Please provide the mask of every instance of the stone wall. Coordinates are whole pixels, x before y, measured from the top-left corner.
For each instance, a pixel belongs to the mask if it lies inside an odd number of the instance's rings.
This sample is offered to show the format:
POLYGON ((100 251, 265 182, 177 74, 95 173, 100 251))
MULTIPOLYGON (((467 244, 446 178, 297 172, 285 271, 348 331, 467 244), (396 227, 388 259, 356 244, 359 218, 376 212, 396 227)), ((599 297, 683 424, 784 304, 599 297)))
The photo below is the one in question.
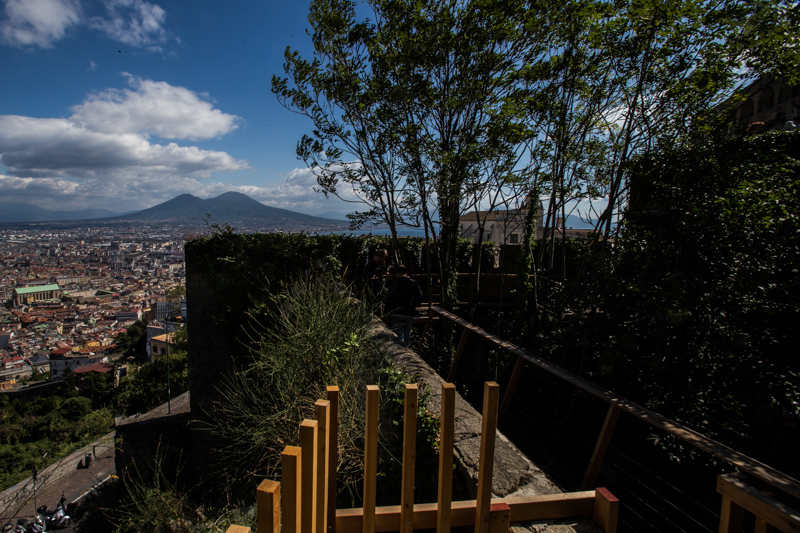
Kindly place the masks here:
MULTIPOLYGON (((191 463, 197 472, 207 472, 217 441, 211 432, 206 430, 208 418, 206 413, 210 412, 217 395, 216 390, 220 378, 234 368, 234 360, 215 319, 223 310, 214 289, 209 284, 210 275, 200 269, 203 262, 194 247, 186 246, 187 278, 186 282, 190 363, 191 419, 191 463)), ((547 494, 561 491, 504 436, 498 430, 493 486, 493 493, 498 496, 513 494, 547 494)), ((462 497, 474 497, 476 493, 481 423, 481 416, 457 394, 456 409, 456 421, 455 458, 458 463, 454 490, 462 497)), ((440 395, 442 380, 434 370, 412 352, 395 343, 394 334, 377 321, 373 333, 379 350, 385 351, 411 375, 418 375, 431 391, 429 409, 437 415, 440 409, 440 395)))
POLYGON ((233 368, 234 361, 228 348, 219 332, 215 318, 221 311, 219 300, 212 286, 206 281, 208 277, 199 266, 203 264, 195 249, 187 245, 186 252, 187 275, 186 280, 187 324, 187 333, 189 345, 189 383, 191 394, 190 404, 192 416, 191 426, 192 452, 192 465, 199 472, 205 472, 210 463, 210 454, 218 441, 207 429, 209 419, 207 415, 213 407, 219 379, 233 368))
POLYGON ((190 392, 186 392, 166 403, 144 414, 132 416, 115 423, 115 464, 118 475, 123 475, 125 469, 135 461, 142 461, 152 466, 154 457, 161 457, 164 464, 173 467, 187 465, 191 458, 191 443, 189 431, 191 415, 189 409, 190 392))
MULTIPOLYGON (((562 492, 554 483, 498 430, 497 435, 492 487, 492 493, 498 497, 544 494, 552 494, 562 492)), ((475 498, 477 489, 481 426, 481 415, 465 400, 457 392, 455 408, 455 420, 454 459, 456 463, 456 473, 454 481, 454 489, 464 497, 475 498)), ((404 368, 407 373, 425 385, 430 392, 427 409, 438 416, 441 410, 441 387, 444 381, 430 366, 412 351, 396 343, 394 334, 380 321, 376 321, 372 333, 379 346, 390 355, 397 364, 404 368)))

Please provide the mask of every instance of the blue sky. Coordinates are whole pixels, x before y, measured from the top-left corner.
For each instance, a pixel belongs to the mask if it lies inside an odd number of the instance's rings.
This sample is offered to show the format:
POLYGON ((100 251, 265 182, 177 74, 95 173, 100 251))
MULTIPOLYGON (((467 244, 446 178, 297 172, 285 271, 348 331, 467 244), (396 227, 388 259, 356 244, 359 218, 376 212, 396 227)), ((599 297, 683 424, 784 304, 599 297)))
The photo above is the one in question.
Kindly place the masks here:
POLYGON ((314 178, 295 156, 295 143, 312 124, 281 107, 270 91, 271 75, 282 74, 283 52, 287 45, 310 57, 306 2, 244 0, 228 3, 215 1, 73 0, 0 0, 0 200, 32 203, 48 209, 69 210, 98 207, 121 211, 141 210, 187 192, 206 199, 230 190, 240 191, 268 205, 316 214, 331 210, 348 213, 353 207, 313 192, 314 178))

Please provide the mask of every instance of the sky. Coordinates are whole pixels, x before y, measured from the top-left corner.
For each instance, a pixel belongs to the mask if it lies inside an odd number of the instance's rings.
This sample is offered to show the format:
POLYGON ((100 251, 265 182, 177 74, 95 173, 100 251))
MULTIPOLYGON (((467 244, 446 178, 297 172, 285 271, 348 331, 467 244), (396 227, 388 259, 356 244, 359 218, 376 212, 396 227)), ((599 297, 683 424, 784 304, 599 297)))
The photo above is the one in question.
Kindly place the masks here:
POLYGON ((165 0, 0 0, 0 200, 34 204, 42 208, 66 211, 93 208, 125 212, 148 208, 186 192, 207 199, 229 191, 240 191, 267 205, 313 214, 354 211, 353 206, 313 191, 315 179, 295 153, 296 142, 311 129, 310 121, 283 108, 269 89, 271 76, 283 74, 283 53, 288 45, 311 58, 311 39, 306 35, 308 2, 240 0, 236 2, 165 0))

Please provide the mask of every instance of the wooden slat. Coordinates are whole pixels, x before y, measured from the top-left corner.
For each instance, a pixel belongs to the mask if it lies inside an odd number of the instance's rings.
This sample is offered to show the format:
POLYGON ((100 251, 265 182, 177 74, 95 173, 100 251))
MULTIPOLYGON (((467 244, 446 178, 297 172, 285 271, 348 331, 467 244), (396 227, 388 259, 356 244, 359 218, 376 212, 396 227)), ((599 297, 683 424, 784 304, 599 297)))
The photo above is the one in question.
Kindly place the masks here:
POLYGON ((453 382, 462 357, 464 352, 469 335, 470 331, 468 328, 465 328, 463 332, 452 362, 446 381, 449 382, 453 382))
POLYGON ((449 533, 450 528, 453 476, 454 421, 456 387, 451 383, 443 383, 441 394, 441 409, 439 434, 440 438, 439 459, 438 501, 439 505, 436 525, 437 533, 449 533))
POLYGON ((618 524, 619 500, 615 497, 606 488, 598 488, 595 492, 595 498, 593 512, 593 519, 602 529, 604 533, 616 533, 618 524))
POLYGON ((367 389, 365 435, 365 447, 364 488, 363 493, 364 503, 362 533, 374 533, 376 525, 375 511, 376 501, 377 463, 379 409, 379 397, 380 393, 378 385, 368 385, 367 389))
POLYGON ((251 528, 243 526, 235 525, 231 525, 226 531, 226 533, 249 533, 251 532, 251 528))
POLYGON ((762 518, 756 516, 755 522, 754 533, 773 533, 776 531, 774 527, 769 524, 762 518))
MULTIPOLYGON (((728 520, 727 531, 737 531, 736 512, 736 507, 743 509, 762 519, 784 533, 800 532, 800 511, 791 508, 749 485, 734 475, 719 475, 717 485, 717 490, 723 497, 723 512, 735 517, 728 520), (730 510, 726 509, 725 501, 731 501, 728 506, 730 510)), ((721 512, 721 523, 724 521, 721 512)), ((720 531, 724 531, 721 526, 720 531)))
POLYGON ((317 467, 316 490, 316 533, 326 533, 327 529, 327 508, 328 500, 327 496, 329 469, 329 456, 328 449, 329 441, 328 436, 330 412, 330 400, 317 400, 315 403, 315 418, 318 424, 317 447, 317 467))
POLYGON ((301 533, 316 533, 316 510, 317 456, 318 424, 317 420, 304 420, 300 426, 300 436, 302 452, 301 510, 301 533))
POLYGON ((429 312, 428 320, 426 323, 422 333, 420 337, 419 344, 416 351, 417 355, 422 355, 423 351, 424 343, 426 340, 433 321, 433 313, 429 312))
POLYGON ((477 502, 474 531, 478 533, 489 533, 489 514, 491 502, 491 495, 495 448, 499 392, 499 385, 495 382, 486 382, 484 388, 481 431, 481 440, 479 462, 477 502))
POLYGON ((432 307, 431 311, 469 329, 473 332, 542 369, 587 392, 654 426, 678 437, 690 444, 772 485, 800 499, 800 482, 780 471, 758 461, 646 408, 619 396, 614 393, 542 359, 536 357, 524 350, 438 307, 432 307))
POLYGON ((417 421, 418 397, 418 386, 414 384, 406 384, 405 388, 404 409, 404 426, 401 492, 401 533, 411 533, 413 529, 414 481, 416 453, 417 421))
POLYGON ((301 467, 302 451, 300 447, 291 446, 287 446, 282 453, 281 459, 282 463, 282 489, 283 493, 282 502, 282 533, 301 533, 301 487, 302 483, 301 476, 301 467))
POLYGON ((338 487, 337 484, 338 460, 338 436, 339 388, 336 386, 328 386, 326 390, 327 398, 330 403, 330 408, 328 442, 328 488, 327 517, 326 521, 328 530, 327 533, 336 533, 336 503, 338 487))
POLYGON ((490 507, 489 528, 489 533, 508 533, 510 525, 510 507, 504 503, 492 503, 490 507))
POLYGON ((502 425, 512 402, 513 397, 525 364, 525 359, 518 356, 515 363, 510 379, 502 400, 499 412, 498 425, 502 425))
POLYGON ((720 516, 720 522, 719 533, 742 533, 743 529, 743 520, 744 514, 742 508, 731 501, 729 497, 723 495, 720 516))
MULTIPOLYGON (((511 523, 537 520, 592 516, 595 495, 595 491, 582 491, 584 492, 502 498, 494 499, 492 503, 506 503, 510 508, 510 519, 511 523)), ((363 508, 337 510, 337 533, 362 533, 363 508)), ((377 507, 375 514, 377 533, 399 531, 400 525, 400 506, 377 507)), ((476 500, 452 502, 451 527, 473 526, 477 507, 476 500)), ((431 529, 436 526, 438 511, 438 503, 427 503, 414 505, 414 523, 416 529, 431 529)))
POLYGON ((614 431, 619 416, 620 410, 616 405, 611 404, 609 408, 592 456, 581 486, 581 490, 590 490, 595 485, 614 431))
POLYGON ((265 533, 280 533, 281 505, 280 483, 272 480, 264 479, 257 488, 257 531, 265 533))
POLYGON ((502 498, 493 500, 507 503, 511 508, 511 523, 525 521, 575 517, 580 516, 589 516, 593 514, 596 490, 579 492, 502 498))

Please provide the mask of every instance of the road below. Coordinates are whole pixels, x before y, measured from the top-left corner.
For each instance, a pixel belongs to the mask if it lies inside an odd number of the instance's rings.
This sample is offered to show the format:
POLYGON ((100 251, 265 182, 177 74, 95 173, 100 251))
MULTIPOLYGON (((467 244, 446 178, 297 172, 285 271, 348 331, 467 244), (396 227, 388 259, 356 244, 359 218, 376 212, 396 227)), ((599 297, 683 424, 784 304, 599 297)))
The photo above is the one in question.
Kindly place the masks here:
MULTIPOLYGON (((78 500, 94 487, 108 479, 115 471, 114 434, 113 432, 102 437, 93 443, 80 449, 58 462, 46 468, 38 474, 36 482, 29 478, 0 493, 0 526, 9 522, 15 523, 18 518, 33 518, 37 506, 47 505, 50 510, 54 509, 62 494, 71 502, 78 500), (92 457, 89 468, 84 467, 84 460, 87 453, 92 457)), ((68 532, 73 531, 71 527, 60 531, 68 532)))

